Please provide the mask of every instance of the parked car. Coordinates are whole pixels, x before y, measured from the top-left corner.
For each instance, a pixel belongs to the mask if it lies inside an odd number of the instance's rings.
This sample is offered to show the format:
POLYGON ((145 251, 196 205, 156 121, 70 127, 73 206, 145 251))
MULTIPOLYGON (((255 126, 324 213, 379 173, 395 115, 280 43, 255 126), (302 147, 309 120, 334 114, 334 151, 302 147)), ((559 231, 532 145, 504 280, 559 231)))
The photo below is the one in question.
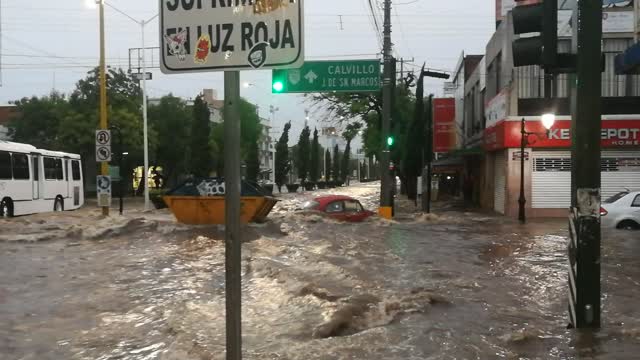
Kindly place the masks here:
POLYGON ((330 217, 341 221, 354 222, 361 222, 375 214, 374 212, 366 210, 364 208, 358 200, 348 196, 332 195, 318 197, 304 204, 303 211, 318 212, 330 217))
POLYGON ((640 230, 640 191, 625 191, 619 193, 604 201, 601 208, 601 219, 603 227, 622 229, 627 229, 640 230))

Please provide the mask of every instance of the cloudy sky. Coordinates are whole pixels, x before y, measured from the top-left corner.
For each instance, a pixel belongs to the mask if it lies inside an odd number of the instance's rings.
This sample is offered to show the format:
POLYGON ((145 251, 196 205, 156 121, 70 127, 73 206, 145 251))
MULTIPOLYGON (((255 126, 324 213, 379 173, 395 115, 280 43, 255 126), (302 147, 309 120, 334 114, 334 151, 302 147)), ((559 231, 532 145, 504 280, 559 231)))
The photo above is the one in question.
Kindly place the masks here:
MULTIPOLYGON (((2 86, 0 90, 0 102, 5 103, 25 96, 46 95, 53 89, 68 93, 90 68, 97 65, 99 53, 97 10, 88 8, 83 0, 0 0, 2 11, 2 86)), ((453 70, 462 51, 481 54, 494 29, 494 0, 439 1, 433 0, 394 0, 392 15, 394 52, 397 57, 415 60, 408 68, 413 69, 425 62, 433 69, 453 70)), ((380 44, 372 23, 372 17, 367 0, 305 0, 306 41, 306 58, 312 60, 374 58, 380 53, 380 44)), ((241 74, 242 81, 253 85, 242 89, 242 95, 260 106, 262 116, 269 117, 268 109, 272 105, 280 109, 276 116, 276 130, 289 120, 293 121, 293 134, 295 138, 302 127, 305 111, 308 106, 300 95, 272 95, 270 89, 271 71, 248 71, 241 74)), ((154 80, 149 83, 150 97, 159 97, 169 93, 186 98, 193 98, 204 88, 214 88, 223 96, 223 73, 163 76, 158 68, 157 53, 152 52, 154 80)), ((141 47, 140 27, 136 23, 107 7, 106 14, 107 56, 109 65, 129 69, 129 49, 141 47)), ((155 0, 107 0, 111 4, 136 19, 149 19, 158 13, 159 2, 155 0)), ((147 47, 157 47, 159 43, 159 26, 156 19, 146 27, 147 47)), ((438 95, 442 95, 442 80, 427 80, 428 91, 438 95)), ((382 25, 381 0, 372 0, 378 19, 382 25)), ((329 120, 316 115, 313 120, 329 120)))

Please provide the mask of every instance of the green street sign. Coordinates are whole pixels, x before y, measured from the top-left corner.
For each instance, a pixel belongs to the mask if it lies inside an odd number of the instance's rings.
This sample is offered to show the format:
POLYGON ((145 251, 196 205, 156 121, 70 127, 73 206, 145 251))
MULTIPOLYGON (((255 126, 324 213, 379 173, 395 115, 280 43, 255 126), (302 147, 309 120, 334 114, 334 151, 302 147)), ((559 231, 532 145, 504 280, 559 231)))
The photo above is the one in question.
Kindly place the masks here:
POLYGON ((283 69, 273 70, 272 77, 272 93, 302 93, 325 92, 375 92, 381 90, 381 67, 379 59, 367 60, 323 61, 308 61, 299 69, 283 69))
POLYGON ((120 176, 120 170, 119 166, 109 166, 109 174, 111 177, 112 181, 116 181, 114 182, 120 181, 121 177, 120 176))

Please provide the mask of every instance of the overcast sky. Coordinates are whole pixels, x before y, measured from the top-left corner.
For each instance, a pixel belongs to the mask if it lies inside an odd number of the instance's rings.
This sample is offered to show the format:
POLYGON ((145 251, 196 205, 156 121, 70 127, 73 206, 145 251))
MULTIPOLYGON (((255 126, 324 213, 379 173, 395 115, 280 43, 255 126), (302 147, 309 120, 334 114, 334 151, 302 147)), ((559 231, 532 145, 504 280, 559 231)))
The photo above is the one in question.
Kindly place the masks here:
MULTIPOLYGON (((53 89, 68 93, 90 68, 97 65, 99 53, 97 10, 87 8, 84 0, 0 0, 2 8, 2 86, 0 90, 0 102, 6 102, 27 96, 48 94, 53 89)), ((493 0, 438 1, 434 0, 394 0, 392 15, 394 52, 398 58, 413 59, 416 67, 426 62, 428 67, 452 71, 462 51, 468 54, 483 53, 486 44, 494 30, 494 14, 495 4, 493 0)), ((305 0, 306 58, 312 60, 348 58, 375 58, 380 52, 380 45, 373 26, 367 0, 305 0), (342 29, 339 16, 342 15, 342 29)), ((260 106, 262 117, 269 117, 269 105, 279 107, 275 127, 280 130, 284 121, 293 120, 293 135, 296 139, 304 121, 304 111, 308 106, 300 95, 272 95, 270 89, 271 71, 246 71, 241 74, 242 81, 255 85, 242 90, 242 95, 260 106)), ((129 68, 129 48, 141 47, 140 27, 131 20, 107 7, 106 14, 107 53, 108 65, 129 68)), ((163 76, 158 68, 153 68, 154 80, 148 83, 150 98, 170 94, 192 99, 204 88, 214 88, 223 96, 223 73, 163 76)), ((108 2, 136 19, 148 19, 157 14, 159 2, 155 0, 109 0, 108 2)), ((157 20, 146 27, 147 46, 158 46, 159 32, 157 20)), ((429 79, 426 91, 442 95, 442 81, 429 79)), ((382 22, 381 0, 372 0, 375 6, 382 22)), ((154 52, 154 67, 159 62, 154 52)))

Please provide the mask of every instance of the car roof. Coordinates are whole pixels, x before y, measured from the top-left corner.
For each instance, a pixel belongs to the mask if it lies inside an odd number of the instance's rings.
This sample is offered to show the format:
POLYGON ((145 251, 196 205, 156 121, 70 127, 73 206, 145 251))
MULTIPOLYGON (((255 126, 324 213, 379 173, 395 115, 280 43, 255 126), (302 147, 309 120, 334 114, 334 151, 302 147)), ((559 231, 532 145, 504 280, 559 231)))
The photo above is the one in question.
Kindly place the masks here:
POLYGON ((336 201, 341 201, 350 200, 354 201, 357 200, 353 198, 348 196, 342 195, 326 195, 328 196, 324 196, 316 197, 314 200, 321 203, 326 203, 336 201))

